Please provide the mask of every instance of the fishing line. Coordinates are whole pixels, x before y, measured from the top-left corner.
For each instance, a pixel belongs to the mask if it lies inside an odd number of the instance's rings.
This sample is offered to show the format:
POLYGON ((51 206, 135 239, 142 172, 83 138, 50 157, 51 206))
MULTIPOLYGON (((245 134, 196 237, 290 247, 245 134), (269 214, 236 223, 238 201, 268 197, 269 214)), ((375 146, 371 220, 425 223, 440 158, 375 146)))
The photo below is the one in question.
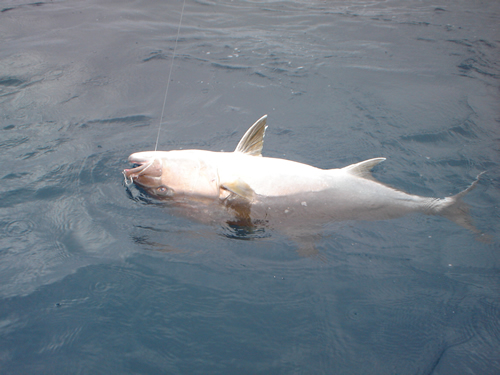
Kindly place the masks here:
POLYGON ((173 68, 179 36, 182 22, 183 14, 184 12, 185 0, 183 0, 183 1, 180 18, 173 52, 171 65, 169 70, 165 93, 159 125, 157 135, 155 147, 155 151, 157 151, 162 122, 167 98, 170 81, 171 76, 173 68))

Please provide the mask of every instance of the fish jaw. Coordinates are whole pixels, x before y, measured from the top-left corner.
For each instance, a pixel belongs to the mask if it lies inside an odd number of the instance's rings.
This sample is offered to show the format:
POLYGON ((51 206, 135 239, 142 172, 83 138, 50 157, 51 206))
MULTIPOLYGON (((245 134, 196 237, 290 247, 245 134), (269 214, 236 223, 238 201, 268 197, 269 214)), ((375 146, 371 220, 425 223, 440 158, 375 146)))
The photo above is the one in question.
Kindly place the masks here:
POLYGON ((135 183, 147 189, 152 189, 154 190, 162 187, 162 181, 161 179, 163 171, 163 164, 162 160, 156 152, 141 152, 130 155, 128 159, 130 163, 138 165, 136 167, 129 169, 125 169, 123 173, 126 179, 135 183))
POLYGON ((162 159, 164 156, 165 152, 159 151, 144 151, 142 152, 137 152, 130 155, 128 159, 129 162, 135 164, 143 164, 151 162, 156 159, 162 159))

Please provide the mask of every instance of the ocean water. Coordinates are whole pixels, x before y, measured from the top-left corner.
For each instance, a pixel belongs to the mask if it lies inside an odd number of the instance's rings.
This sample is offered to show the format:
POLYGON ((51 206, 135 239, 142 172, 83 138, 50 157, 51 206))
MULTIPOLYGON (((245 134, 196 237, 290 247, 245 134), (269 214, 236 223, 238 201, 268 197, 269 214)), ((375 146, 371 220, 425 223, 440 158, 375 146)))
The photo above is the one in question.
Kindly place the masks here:
POLYGON ((489 239, 480 242, 472 233, 441 217, 414 215, 392 220, 329 223, 311 235, 316 251, 306 255, 286 232, 269 229, 252 235, 240 228, 200 222, 126 184, 121 173, 130 153, 154 149, 183 1, 87 1, 65 0, 30 3, 6 0, 0 4, 0 374, 500 374, 500 288, 499 153, 500 3, 493 1, 300 1, 186 0, 159 141, 159 149, 233 150, 246 129, 263 114, 268 114, 268 127, 263 154, 332 169, 378 156, 388 158, 373 171, 378 180, 413 194, 442 197, 460 192, 485 170, 476 188, 465 197, 475 224, 489 239))

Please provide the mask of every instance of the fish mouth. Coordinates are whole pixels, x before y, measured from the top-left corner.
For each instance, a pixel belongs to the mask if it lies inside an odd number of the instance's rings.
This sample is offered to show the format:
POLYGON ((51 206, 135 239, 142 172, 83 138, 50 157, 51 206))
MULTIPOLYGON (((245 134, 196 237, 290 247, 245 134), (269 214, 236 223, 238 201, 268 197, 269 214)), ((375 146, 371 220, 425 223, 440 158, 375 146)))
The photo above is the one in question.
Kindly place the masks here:
POLYGON ((129 158, 129 162, 133 164, 133 168, 123 170, 123 174, 125 178, 126 183, 129 184, 133 182, 142 186, 150 188, 154 188, 161 185, 162 167, 162 161, 158 158, 150 158, 140 157, 140 155, 132 154, 129 158))
POLYGON ((130 162, 136 166, 130 169, 124 169, 123 173, 126 178, 130 180, 131 179, 133 179, 138 176, 154 163, 154 160, 153 160, 149 162, 142 162, 132 161, 130 162))

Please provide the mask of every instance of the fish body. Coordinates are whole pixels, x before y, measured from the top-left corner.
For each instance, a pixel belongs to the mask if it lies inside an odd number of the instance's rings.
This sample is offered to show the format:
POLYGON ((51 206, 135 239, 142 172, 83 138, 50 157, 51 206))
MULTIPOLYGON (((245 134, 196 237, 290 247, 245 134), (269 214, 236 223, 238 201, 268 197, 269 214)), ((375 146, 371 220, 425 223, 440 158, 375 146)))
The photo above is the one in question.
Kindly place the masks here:
POLYGON ((441 215, 474 232, 479 233, 472 223, 468 214, 468 206, 460 199, 476 185, 477 180, 468 188, 455 196, 440 198, 424 197, 405 193, 375 180, 371 174, 371 169, 386 159, 379 157, 336 169, 322 169, 298 162, 277 158, 263 157, 261 153, 266 126, 267 116, 263 116, 244 135, 234 152, 216 152, 200 150, 148 151, 131 154, 128 161, 139 166, 124 170, 125 177, 143 188, 150 194, 159 198, 166 197, 175 199, 180 197, 217 203, 238 217, 250 220, 266 220, 272 217, 278 222, 286 222, 287 218, 326 221, 359 220, 381 220, 395 218, 414 212, 432 215, 441 215))

